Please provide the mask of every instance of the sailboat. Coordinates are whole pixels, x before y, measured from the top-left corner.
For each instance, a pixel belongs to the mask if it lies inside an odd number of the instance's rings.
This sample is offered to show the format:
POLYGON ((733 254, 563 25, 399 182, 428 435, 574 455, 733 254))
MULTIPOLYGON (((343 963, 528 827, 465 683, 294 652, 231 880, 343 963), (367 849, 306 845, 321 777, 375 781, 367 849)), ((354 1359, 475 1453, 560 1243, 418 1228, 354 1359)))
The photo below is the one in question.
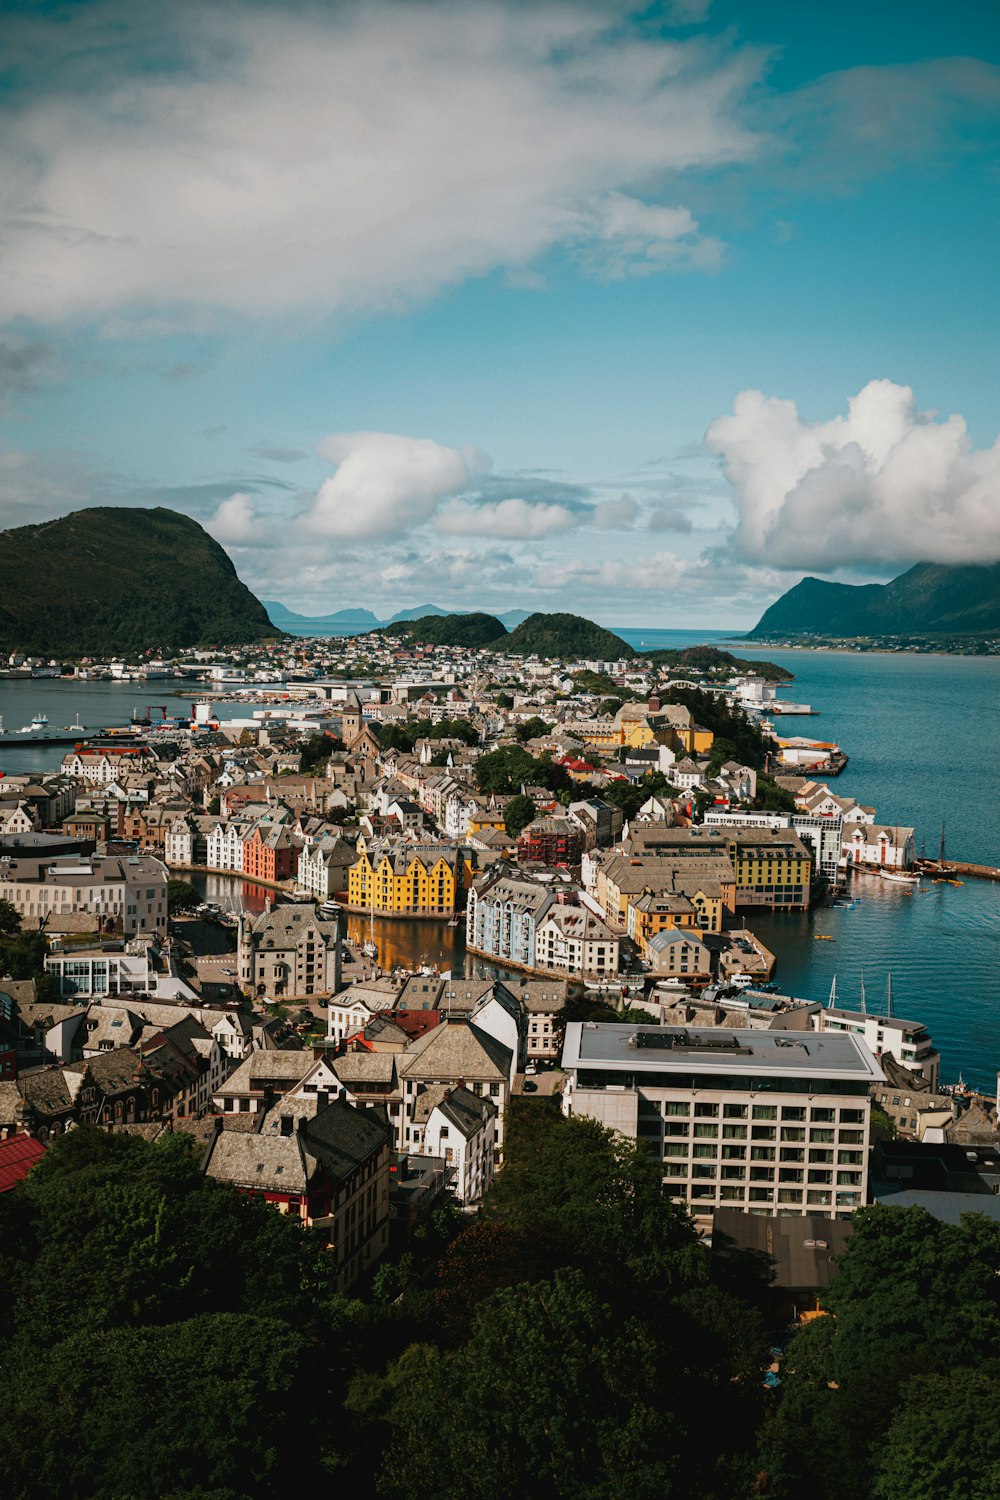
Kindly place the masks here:
POLYGON ((831 1009, 836 1008, 837 990, 837 979, 835 973, 832 979, 830 992, 827 1003, 827 1008, 831 1009))
POLYGON ((361 951, 367 958, 378 959, 378 948, 374 938, 374 884, 372 879, 370 886, 369 937, 361 944, 361 951))
POLYGON ((860 979, 860 1001, 859 1008, 862 1015, 867 1015, 866 993, 865 992, 864 972, 862 968, 860 979))

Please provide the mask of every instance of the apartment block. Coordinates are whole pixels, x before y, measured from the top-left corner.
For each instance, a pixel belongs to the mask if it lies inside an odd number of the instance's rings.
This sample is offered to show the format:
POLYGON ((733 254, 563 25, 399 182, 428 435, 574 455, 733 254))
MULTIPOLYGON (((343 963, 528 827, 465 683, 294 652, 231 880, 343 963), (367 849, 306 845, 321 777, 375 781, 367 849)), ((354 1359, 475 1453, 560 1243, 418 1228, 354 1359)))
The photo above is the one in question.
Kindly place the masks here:
POLYGON ((866 1202, 872 1085, 883 1081, 883 1072, 862 1038, 852 1033, 810 1033, 569 1023, 563 1048, 563 1113, 590 1117, 653 1150, 662 1162, 664 1181, 672 1195, 687 1202, 698 1221, 706 1223, 717 1206, 758 1214, 846 1216, 866 1202))

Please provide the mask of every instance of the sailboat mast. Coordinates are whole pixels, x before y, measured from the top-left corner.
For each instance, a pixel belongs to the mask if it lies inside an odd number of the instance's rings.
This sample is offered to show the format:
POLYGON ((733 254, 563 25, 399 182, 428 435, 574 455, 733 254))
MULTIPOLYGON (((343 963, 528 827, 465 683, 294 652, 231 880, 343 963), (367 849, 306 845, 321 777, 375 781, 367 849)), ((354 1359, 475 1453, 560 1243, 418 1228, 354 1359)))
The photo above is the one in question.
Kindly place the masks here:
POLYGON ((827 1008, 831 1009, 836 1007, 836 990, 837 984, 836 973, 832 979, 830 991, 827 1004, 827 1008))
POLYGON ((889 971, 887 978, 886 1003, 885 1014, 888 1019, 894 1018, 894 1011, 892 991, 892 980, 891 971, 889 971))
POLYGON ((862 968, 860 982, 860 1013, 867 1016, 867 1011, 864 976, 864 972, 862 968))

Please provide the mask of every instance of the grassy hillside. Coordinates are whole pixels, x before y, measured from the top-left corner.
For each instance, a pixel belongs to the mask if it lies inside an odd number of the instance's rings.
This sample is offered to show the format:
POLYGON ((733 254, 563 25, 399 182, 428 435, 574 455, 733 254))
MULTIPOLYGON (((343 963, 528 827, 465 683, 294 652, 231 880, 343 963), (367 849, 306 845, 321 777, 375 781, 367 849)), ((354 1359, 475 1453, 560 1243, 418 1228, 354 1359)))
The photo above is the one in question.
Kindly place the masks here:
POLYGON ((194 520, 166 509, 100 507, 82 510, 53 521, 0 532, 0 645, 32 654, 67 657, 164 652, 185 647, 244 644, 282 635, 271 623, 263 606, 239 579, 227 554, 194 520))

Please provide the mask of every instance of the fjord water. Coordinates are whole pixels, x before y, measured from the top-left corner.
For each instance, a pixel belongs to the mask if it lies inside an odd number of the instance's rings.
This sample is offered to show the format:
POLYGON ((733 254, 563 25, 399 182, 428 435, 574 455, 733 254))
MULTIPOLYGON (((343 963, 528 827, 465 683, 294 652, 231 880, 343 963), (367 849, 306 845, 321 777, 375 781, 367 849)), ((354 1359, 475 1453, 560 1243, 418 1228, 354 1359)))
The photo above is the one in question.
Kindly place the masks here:
MULTIPOLYGON (((881 823, 915 827, 929 854, 936 854, 942 821, 951 858, 999 864, 997 747, 1000 743, 1000 658, 763 649, 744 645, 720 632, 619 630, 636 648, 676 647, 710 640, 742 656, 777 660, 797 676, 784 695, 813 705, 820 717, 777 719, 777 732, 836 740, 851 757, 848 767, 832 786, 876 807, 881 823)), ((923 895, 908 895, 905 888, 862 875, 853 886, 862 899, 853 909, 823 908, 805 914, 755 915, 750 923, 779 958, 777 978, 783 990, 810 999, 825 1001, 835 974, 840 1004, 857 1004, 863 971, 870 1011, 882 1008, 888 971, 892 972, 896 1014, 927 1023, 943 1055, 943 1076, 993 1088, 1000 1063, 1000 885, 968 880, 962 886, 926 885, 923 895), (834 942, 815 941, 817 933, 834 937, 834 942)), ((190 701, 165 692, 166 684, 77 683, 38 679, 0 681, 0 712, 9 731, 29 722, 34 712, 45 711, 53 728, 79 721, 92 727, 126 723, 134 707, 154 702, 181 716, 190 714, 190 701)), ((396 962, 460 967, 464 958, 461 928, 385 923, 385 945, 396 962)), ((65 751, 58 747, 0 747, 0 771, 54 769, 65 751)), ((210 876, 211 897, 230 904, 219 882, 228 878, 210 876)), ((217 704, 223 717, 242 717, 245 707, 217 704)))
MULTIPOLYGON (((779 662, 796 676, 778 695, 811 704, 819 717, 774 719, 777 735, 836 740, 851 758, 846 769, 830 786, 876 808, 879 823, 915 827, 917 848, 936 856, 944 823, 947 853, 953 859, 1000 865, 1000 773, 996 764, 1000 737, 1000 657, 762 649, 714 639, 737 655, 779 662)), ((924 882, 920 895, 870 875, 854 877, 850 891, 862 899, 852 908, 819 908, 807 913, 748 916, 749 923, 779 960, 776 978, 782 991, 824 1002, 836 975, 838 1005, 856 1007, 863 974, 869 1012, 881 1011, 891 970, 895 1014, 926 1023, 942 1053, 942 1076, 994 1090, 1000 1061, 1000 884, 970 880, 959 886, 924 882)), ((652 647, 652 632, 621 631, 630 644, 652 647)))

